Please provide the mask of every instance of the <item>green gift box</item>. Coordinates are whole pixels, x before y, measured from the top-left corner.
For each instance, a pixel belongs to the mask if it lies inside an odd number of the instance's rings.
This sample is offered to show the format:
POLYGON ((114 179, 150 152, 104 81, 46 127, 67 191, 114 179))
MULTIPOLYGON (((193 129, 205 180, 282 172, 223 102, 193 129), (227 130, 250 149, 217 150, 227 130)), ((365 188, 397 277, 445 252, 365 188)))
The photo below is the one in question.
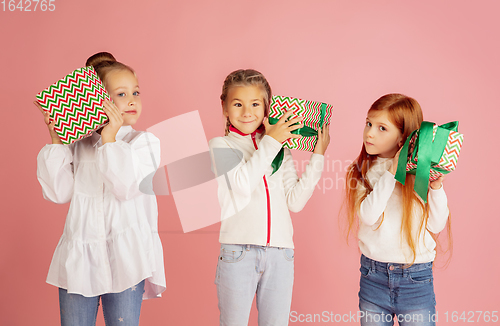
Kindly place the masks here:
POLYGON ((415 130, 410 134, 401 150, 398 160, 398 166, 395 178, 397 181, 404 185, 407 172, 415 175, 415 181, 414 190, 426 204, 427 201, 427 194, 430 181, 435 181, 441 176, 455 170, 463 141, 463 134, 458 132, 458 121, 448 123, 439 126, 431 122, 423 121, 419 129, 415 130))

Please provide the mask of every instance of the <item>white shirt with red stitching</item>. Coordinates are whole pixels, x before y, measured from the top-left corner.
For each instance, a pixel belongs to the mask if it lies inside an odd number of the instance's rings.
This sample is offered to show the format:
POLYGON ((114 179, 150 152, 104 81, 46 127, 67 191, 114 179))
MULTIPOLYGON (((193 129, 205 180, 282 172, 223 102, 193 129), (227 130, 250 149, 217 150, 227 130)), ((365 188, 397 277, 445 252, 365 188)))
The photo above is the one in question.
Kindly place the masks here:
POLYGON ((209 145, 212 157, 215 149, 226 149, 237 163, 235 167, 224 175, 217 173, 217 167, 212 164, 212 168, 217 177, 218 183, 218 196, 221 209, 221 217, 220 242, 230 244, 250 244, 266 246, 267 242, 267 199, 263 176, 267 179, 269 192, 271 213, 271 223, 270 246, 277 247, 294 248, 293 239, 293 227, 289 211, 300 212, 312 195, 318 181, 320 180, 324 164, 324 156, 320 154, 312 154, 308 165, 300 179, 297 175, 292 156, 289 149, 284 149, 284 157, 281 167, 271 176, 273 169, 271 164, 282 145, 273 138, 258 132, 255 137, 258 149, 254 147, 251 135, 241 135, 235 132, 230 132, 228 136, 210 139, 209 145))

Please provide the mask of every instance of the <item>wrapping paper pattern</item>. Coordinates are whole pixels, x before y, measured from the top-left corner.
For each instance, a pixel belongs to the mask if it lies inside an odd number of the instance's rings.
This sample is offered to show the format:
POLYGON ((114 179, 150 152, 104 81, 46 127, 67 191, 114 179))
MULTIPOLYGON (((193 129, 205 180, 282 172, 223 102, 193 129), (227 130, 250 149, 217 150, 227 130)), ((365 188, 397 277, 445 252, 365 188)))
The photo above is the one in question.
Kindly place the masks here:
MULTIPOLYGON (((454 131, 450 131, 446 145, 442 155, 438 163, 431 165, 430 176, 429 181, 435 181, 441 176, 455 170, 458 160, 463 141, 463 134, 454 131)), ((418 133, 415 133, 410 140, 410 149, 407 162, 406 171, 411 171, 416 170, 418 161, 418 152, 413 161, 411 158, 415 145, 418 133)), ((433 140, 434 140, 438 126, 434 123, 433 130, 433 140)))
POLYGON ((419 129, 414 131, 408 138, 402 148, 400 154, 395 179, 404 185, 407 173, 414 174, 415 178, 414 190, 424 202, 427 202, 429 183, 436 180, 441 176, 455 170, 460 152, 463 142, 463 135, 458 132, 458 121, 451 122, 439 126, 431 122, 423 121, 419 129))
MULTIPOLYGON (((270 108, 270 117, 278 119, 282 117, 288 110, 293 110, 293 113, 290 119, 298 116, 302 116, 306 119, 303 120, 304 125, 313 129, 318 130, 322 121, 329 126, 333 107, 332 105, 290 97, 286 97, 277 95, 272 97, 270 108), (322 105, 326 105, 323 118, 322 115, 322 105)), ((317 136, 312 136, 310 137, 303 137, 299 139, 290 138, 282 144, 285 148, 309 151, 313 151, 317 140, 317 136)))
POLYGON ((36 95, 37 100, 45 111, 49 112, 50 118, 56 121, 54 129, 61 139, 64 144, 69 144, 89 136, 96 130, 108 123, 108 116, 104 113, 101 102, 105 99, 111 99, 97 75, 93 67, 89 67, 81 68, 74 71, 36 95))
MULTIPOLYGON (((435 181, 441 176, 445 174, 455 170, 457 166, 458 159, 464 138, 463 134, 455 131, 450 131, 446 145, 442 156, 438 163, 431 165, 430 176, 429 181, 435 181)), ((406 165, 406 171, 411 171, 417 169, 418 157, 418 153, 413 161, 412 161, 410 156, 406 165)), ((409 157, 413 151, 418 134, 416 132, 410 141, 411 150, 409 157)), ((438 126, 435 124, 433 128, 433 136, 432 141, 436 136, 436 131, 438 126)))

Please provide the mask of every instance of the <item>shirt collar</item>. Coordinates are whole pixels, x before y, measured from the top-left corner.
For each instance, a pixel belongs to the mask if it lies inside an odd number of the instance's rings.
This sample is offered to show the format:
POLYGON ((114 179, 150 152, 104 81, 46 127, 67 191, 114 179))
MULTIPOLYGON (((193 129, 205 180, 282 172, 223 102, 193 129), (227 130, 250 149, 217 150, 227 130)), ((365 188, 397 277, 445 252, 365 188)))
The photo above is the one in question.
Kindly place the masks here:
POLYGON ((123 139, 125 135, 126 135, 133 130, 132 126, 128 125, 126 126, 122 126, 118 131, 115 137, 118 141, 119 140, 123 139))
POLYGON ((229 130, 231 132, 233 132, 242 136, 246 136, 250 135, 254 136, 258 133, 263 133, 265 132, 265 128, 264 124, 261 124, 255 131, 250 134, 246 134, 242 132, 236 128, 232 125, 230 125, 229 130))
MULTIPOLYGON (((128 125, 129 126, 122 126, 118 131, 115 137, 116 140, 120 140, 124 138, 125 134, 126 135, 133 130, 132 126, 128 125)), ((98 143, 101 138, 100 134, 94 131, 91 137, 92 139, 92 145, 95 147, 98 143)))

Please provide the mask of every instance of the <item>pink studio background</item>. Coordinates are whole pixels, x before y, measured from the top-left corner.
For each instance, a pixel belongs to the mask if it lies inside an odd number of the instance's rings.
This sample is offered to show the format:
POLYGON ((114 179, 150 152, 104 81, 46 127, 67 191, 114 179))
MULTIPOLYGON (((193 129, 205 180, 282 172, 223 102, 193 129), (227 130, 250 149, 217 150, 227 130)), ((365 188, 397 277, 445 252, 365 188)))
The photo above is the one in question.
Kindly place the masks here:
MULTIPOLYGON (((54 249, 62 232, 68 205, 57 205, 44 200, 36 176, 36 156, 49 138, 41 116, 32 103, 35 94, 74 69, 83 66, 87 57, 98 51, 109 51, 136 70, 141 84, 144 110, 136 129, 145 129, 166 119, 198 109, 208 139, 224 133, 219 98, 222 82, 228 73, 239 68, 254 68, 266 74, 274 93, 331 103, 335 108, 331 131, 331 144, 326 154, 328 167, 314 195, 303 211, 293 215, 296 251, 296 272, 292 310, 299 314, 320 314, 325 311, 341 314, 357 312, 359 253, 355 243, 345 245, 337 223, 342 191, 343 168, 359 153, 365 116, 370 104, 380 96, 390 92, 401 92, 416 98, 423 107, 425 119, 441 123, 458 120, 465 141, 457 171, 447 177, 445 183, 453 220, 454 254, 448 269, 435 268, 435 287, 440 324, 446 324, 444 312, 499 311, 499 217, 496 201, 498 176, 489 174, 487 165, 500 160, 500 155, 488 145, 496 139, 500 114, 498 100, 500 47, 497 39, 500 28, 498 1, 403 1, 399 0, 261 1, 56 1, 55 12, 0 12, 1 75, 0 86, 3 113, 1 179, 0 278, 2 285, 0 325, 56 325, 60 322, 57 289, 44 282, 54 249)), ((159 196, 160 230, 164 248, 167 288, 162 298, 143 302, 141 325, 218 325, 217 290, 213 283, 218 252, 218 225, 183 235, 172 196, 159 196)), ((294 152, 294 158, 300 162, 308 159, 309 153, 294 152)), ((256 325, 255 310, 249 325, 256 325)), ((182 137, 190 137, 188 124, 182 137)), ((104 325, 100 316, 97 325, 104 325)))

